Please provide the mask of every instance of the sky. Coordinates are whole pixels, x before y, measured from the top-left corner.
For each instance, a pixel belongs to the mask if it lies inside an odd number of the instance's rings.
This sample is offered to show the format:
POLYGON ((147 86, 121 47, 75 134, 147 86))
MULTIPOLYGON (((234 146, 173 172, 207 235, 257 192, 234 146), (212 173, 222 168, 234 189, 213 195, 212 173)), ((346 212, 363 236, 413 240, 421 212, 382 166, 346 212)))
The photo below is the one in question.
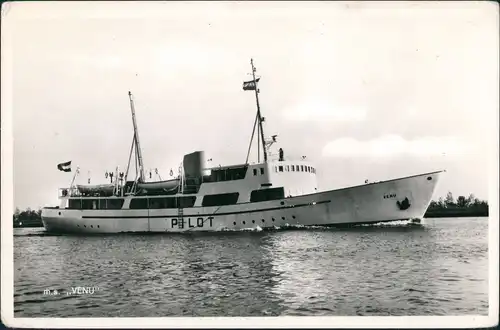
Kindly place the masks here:
POLYGON ((14 206, 22 209, 57 205, 57 189, 69 186, 73 173, 58 172, 56 164, 70 160, 81 169, 77 183, 104 183, 106 170, 126 169, 133 133, 128 91, 133 92, 140 139, 146 170, 157 168, 164 178, 172 168, 176 172, 184 154, 203 149, 213 165, 244 164, 256 111, 255 94, 242 90, 242 82, 250 79, 250 58, 254 60, 260 80, 260 102, 266 136, 278 134, 277 148, 282 147, 288 157, 306 157, 316 164, 319 187, 324 190, 362 184, 366 179, 377 181, 439 170, 446 170, 433 198, 444 197, 449 190, 456 196, 473 194, 487 200, 494 159, 498 160, 498 7, 492 2, 412 2, 243 2, 159 2, 47 3, 3 3, 2 14, 2 101, 9 106, 2 105, 2 128, 12 124, 14 206))

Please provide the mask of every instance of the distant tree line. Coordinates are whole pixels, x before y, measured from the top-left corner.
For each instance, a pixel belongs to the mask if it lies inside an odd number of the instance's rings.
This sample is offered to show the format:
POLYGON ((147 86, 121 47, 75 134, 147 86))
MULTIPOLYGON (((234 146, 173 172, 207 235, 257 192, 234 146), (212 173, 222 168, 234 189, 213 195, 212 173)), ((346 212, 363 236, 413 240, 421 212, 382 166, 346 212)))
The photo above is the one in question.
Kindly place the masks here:
POLYGON ((437 217, 480 216, 488 216, 489 213, 488 202, 477 198, 471 193, 468 197, 460 196, 455 200, 451 192, 448 192, 445 198, 440 197, 437 201, 432 200, 425 215, 427 217, 437 217))
POLYGON ((13 223, 14 227, 39 227, 43 226, 41 218, 41 209, 37 210, 33 210, 29 208, 23 211, 20 211, 19 208, 16 208, 13 217, 13 223))

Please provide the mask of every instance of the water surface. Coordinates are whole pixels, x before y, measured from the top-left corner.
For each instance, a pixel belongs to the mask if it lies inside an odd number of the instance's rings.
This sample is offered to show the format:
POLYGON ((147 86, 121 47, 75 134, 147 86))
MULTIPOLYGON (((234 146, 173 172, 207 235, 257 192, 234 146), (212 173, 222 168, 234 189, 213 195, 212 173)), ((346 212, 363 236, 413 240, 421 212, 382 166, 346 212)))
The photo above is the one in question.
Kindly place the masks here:
POLYGON ((302 315, 348 316, 365 315, 377 316, 394 315, 488 315, 488 218, 449 218, 444 219, 424 219, 422 225, 413 225, 407 222, 372 225, 346 229, 294 229, 270 231, 140 235, 126 234, 95 236, 59 236, 46 234, 43 228, 14 228, 14 317, 213 316, 257 316, 302 315), (86 287, 88 291, 78 294, 76 287, 86 287))

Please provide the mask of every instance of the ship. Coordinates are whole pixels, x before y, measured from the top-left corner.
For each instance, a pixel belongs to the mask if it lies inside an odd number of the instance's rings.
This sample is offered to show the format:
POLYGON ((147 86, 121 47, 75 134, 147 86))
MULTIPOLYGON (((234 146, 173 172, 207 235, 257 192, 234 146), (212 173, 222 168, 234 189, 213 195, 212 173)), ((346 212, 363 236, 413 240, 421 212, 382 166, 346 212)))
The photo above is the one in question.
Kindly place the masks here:
POLYGON ((47 232, 92 234, 107 233, 141 233, 260 230, 288 227, 331 226, 351 226, 403 220, 420 221, 424 216, 443 171, 437 171, 376 182, 368 182, 358 185, 330 190, 318 190, 316 165, 305 157, 295 158, 285 157, 282 149, 277 153, 271 152, 271 146, 277 142, 277 134, 266 140, 259 100, 259 79, 252 58, 251 63, 251 80, 243 82, 243 90, 255 92, 257 110, 246 161, 239 164, 208 167, 203 150, 185 154, 179 166, 178 175, 171 179, 147 182, 140 145, 132 93, 128 91, 134 133, 126 172, 114 171, 115 182, 99 185, 74 185, 75 178, 81 171, 77 168, 68 188, 59 188, 59 206, 42 208, 42 222, 47 232), (257 161, 249 162, 250 150, 256 134, 258 150, 257 161), (132 154, 136 165, 135 177, 129 180, 132 154))

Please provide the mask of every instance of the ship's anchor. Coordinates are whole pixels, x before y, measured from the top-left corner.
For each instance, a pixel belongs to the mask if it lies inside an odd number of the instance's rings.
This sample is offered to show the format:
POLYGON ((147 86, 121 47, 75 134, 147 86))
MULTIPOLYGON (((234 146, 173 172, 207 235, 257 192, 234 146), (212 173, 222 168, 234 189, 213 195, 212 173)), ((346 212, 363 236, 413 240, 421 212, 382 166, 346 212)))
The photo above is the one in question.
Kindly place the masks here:
POLYGON ((398 201, 397 200, 397 204, 400 209, 400 210, 404 210, 408 209, 411 205, 407 197, 405 197, 405 198, 402 202, 398 201))

